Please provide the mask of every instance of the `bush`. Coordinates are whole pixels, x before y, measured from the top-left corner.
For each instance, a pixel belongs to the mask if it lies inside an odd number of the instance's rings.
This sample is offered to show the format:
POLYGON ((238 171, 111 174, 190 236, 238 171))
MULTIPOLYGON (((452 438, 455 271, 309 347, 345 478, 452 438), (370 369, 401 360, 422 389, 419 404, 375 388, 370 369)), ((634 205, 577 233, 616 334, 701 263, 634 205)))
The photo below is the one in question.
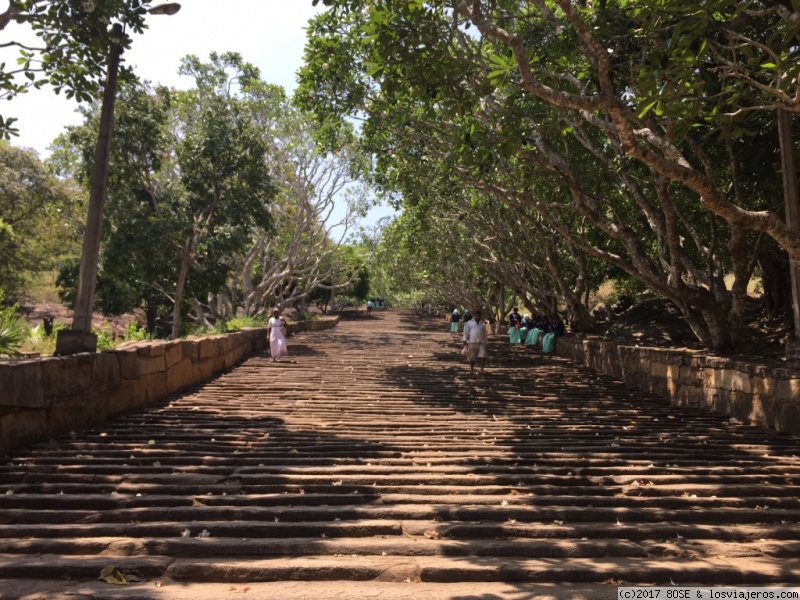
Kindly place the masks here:
POLYGON ((43 323, 32 327, 28 326, 26 337, 20 349, 23 352, 37 354, 41 356, 51 356, 55 353, 57 333, 60 331, 69 329, 69 325, 56 322, 53 326, 53 335, 46 336, 43 323))
POLYGON ((265 327, 267 324, 267 320, 263 317, 252 317, 242 315, 244 316, 237 317, 230 320, 225 323, 225 331, 229 332, 238 331, 246 327, 265 327))
POLYGON ((154 339, 153 335, 147 332, 145 328, 141 327, 136 322, 132 322, 127 325, 124 337, 124 341, 149 341, 154 339))
POLYGON ((113 349, 117 342, 115 336, 109 327, 105 326, 102 330, 93 329, 93 333, 97 336, 97 351, 100 352, 113 349))
MULTIPOLYGON (((25 320, 16 314, 19 305, 15 304, 5 308, 0 308, 0 354, 4 354, 9 356, 13 356, 17 354, 20 347, 28 335, 28 326, 25 320)), ((0 307, 4 299, 4 292, 0 291, 0 307)))

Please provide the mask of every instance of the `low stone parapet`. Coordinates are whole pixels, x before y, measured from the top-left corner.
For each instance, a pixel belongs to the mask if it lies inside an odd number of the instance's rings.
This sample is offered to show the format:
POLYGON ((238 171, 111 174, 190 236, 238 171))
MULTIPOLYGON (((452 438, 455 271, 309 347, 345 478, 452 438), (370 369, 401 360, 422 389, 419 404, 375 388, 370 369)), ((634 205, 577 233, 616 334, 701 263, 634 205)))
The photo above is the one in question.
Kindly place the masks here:
POLYGON ((695 351, 627 346, 604 341, 583 339, 576 337, 561 337, 556 342, 556 354, 615 378, 627 384, 668 399, 674 405, 706 409, 757 425, 800 435, 800 372, 777 365, 764 364, 745 359, 718 357, 695 351))
MULTIPOLYGON (((4 453, 67 432, 97 425, 116 415, 142 409, 190 386, 207 380, 229 369, 268 345, 266 328, 247 328, 231 333, 166 341, 127 342, 107 352, 0 362, 0 452, 4 453)), ((339 322, 339 317, 289 324, 288 332, 317 331, 333 327, 339 322)))

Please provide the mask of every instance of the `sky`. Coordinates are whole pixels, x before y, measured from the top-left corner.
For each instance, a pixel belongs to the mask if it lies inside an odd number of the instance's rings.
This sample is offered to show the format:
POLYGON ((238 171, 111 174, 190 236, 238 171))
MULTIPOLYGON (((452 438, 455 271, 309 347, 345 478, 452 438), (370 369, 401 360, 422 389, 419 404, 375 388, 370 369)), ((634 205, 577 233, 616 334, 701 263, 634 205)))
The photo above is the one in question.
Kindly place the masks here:
MULTIPOLYGON (((122 56, 142 79, 180 89, 188 88, 192 82, 191 78, 177 76, 180 59, 187 54, 194 54, 206 60, 210 52, 238 51, 245 60, 258 66, 265 81, 283 86, 290 94, 296 86, 295 72, 301 66, 305 39, 304 27, 309 19, 324 8, 321 2, 313 8, 311 0, 181 0, 181 11, 172 16, 152 15, 147 16, 148 29, 141 35, 133 35, 132 48, 122 56)), ((21 134, 11 140, 12 145, 33 148, 44 158, 49 154, 47 148, 66 126, 80 123, 82 118, 75 112, 78 103, 56 94, 47 87, 32 91, 2 104, 1 111, 4 117, 18 117, 15 124, 21 134)), ((1 34, 0 41, 17 40, 35 40, 34 36, 25 36, 25 27, 11 23, 1 34)), ((14 65, 18 50, 0 52, 0 60, 14 65)))

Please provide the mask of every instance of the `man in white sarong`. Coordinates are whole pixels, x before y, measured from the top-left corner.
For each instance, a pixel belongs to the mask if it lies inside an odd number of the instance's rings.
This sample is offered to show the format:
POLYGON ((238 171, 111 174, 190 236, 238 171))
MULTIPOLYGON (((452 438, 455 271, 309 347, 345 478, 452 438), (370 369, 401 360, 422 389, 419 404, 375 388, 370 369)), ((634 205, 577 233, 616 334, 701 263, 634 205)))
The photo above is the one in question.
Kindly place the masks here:
POLYGON ((487 348, 488 339, 486 327, 486 321, 482 319, 482 314, 480 310, 474 312, 474 318, 465 324, 462 339, 467 349, 467 359, 470 365, 471 370, 471 374, 474 374, 476 361, 479 363, 481 373, 485 373, 485 364, 488 353, 487 348))
POLYGON ((280 358, 287 355, 288 351, 285 339, 285 321, 280 315, 279 309, 274 309, 272 315, 268 323, 269 338, 271 354, 273 362, 278 362, 280 358))

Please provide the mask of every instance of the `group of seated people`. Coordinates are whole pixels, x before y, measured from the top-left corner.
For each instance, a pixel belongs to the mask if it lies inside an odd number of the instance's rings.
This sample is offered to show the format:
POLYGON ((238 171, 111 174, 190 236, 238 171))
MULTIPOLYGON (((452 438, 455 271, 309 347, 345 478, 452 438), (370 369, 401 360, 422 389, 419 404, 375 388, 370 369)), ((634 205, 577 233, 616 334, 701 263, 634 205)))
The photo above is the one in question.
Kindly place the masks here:
POLYGON ((508 332, 510 343, 515 344, 523 343, 528 346, 539 347, 539 342, 541 338, 541 351, 546 354, 552 354, 555 349, 555 338, 565 335, 565 326, 560 317, 556 314, 549 316, 536 314, 532 317, 527 314, 521 316, 516 306, 508 316, 509 326, 508 332))

